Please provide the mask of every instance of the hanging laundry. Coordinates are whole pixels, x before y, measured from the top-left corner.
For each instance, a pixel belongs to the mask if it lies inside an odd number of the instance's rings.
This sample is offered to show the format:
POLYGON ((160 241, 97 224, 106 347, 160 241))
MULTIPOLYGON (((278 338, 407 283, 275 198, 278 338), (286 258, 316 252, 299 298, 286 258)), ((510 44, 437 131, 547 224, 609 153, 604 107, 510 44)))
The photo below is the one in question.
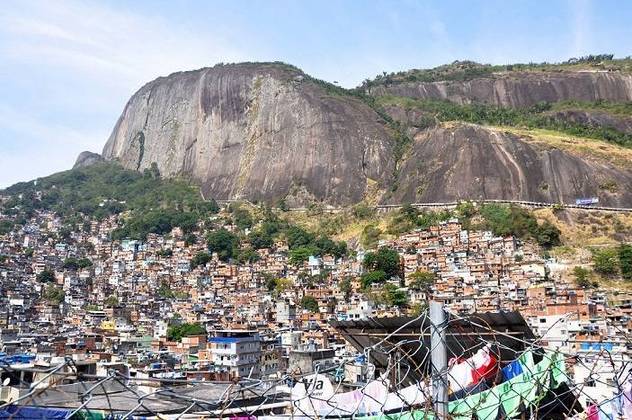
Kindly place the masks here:
POLYGON ((560 374, 560 379, 565 377, 565 370, 564 359, 557 353, 546 353, 542 361, 533 367, 530 371, 526 371, 506 382, 481 393, 468 396, 464 399, 449 403, 449 410, 453 420, 470 420, 474 414, 479 419, 494 419, 501 414, 503 418, 511 418, 519 414, 520 407, 536 406, 546 394, 552 385, 550 372, 558 368, 564 375, 560 374), (491 405, 497 401, 499 403, 495 406, 491 405))
POLYGON ((523 373, 522 363, 518 360, 515 360, 508 365, 501 369, 503 376, 503 380, 506 381, 510 380, 510 379, 523 373))
POLYGON ((469 359, 462 361, 457 359, 453 359, 448 374, 449 387, 451 392, 456 392, 479 382, 484 379, 490 378, 496 374, 498 365, 497 360, 490 352, 490 346, 488 345, 480 349, 469 359))
POLYGON ((498 368, 497 360, 491 352, 489 346, 486 346, 477 352, 471 359, 473 367, 473 373, 472 382, 477 383, 485 379, 493 377, 497 372, 497 366, 498 368))
POLYGON ((596 405, 592 404, 586 408, 586 412, 587 420, 599 420, 599 418, 598 409, 596 405))

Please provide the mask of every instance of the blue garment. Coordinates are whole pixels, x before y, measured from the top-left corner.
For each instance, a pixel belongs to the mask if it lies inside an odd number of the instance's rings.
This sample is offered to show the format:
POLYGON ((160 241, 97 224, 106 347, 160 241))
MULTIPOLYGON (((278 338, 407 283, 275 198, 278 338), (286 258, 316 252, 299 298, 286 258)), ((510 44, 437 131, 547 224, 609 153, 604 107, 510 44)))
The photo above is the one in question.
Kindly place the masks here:
POLYGON ((17 420, 22 419, 64 419, 73 411, 66 409, 60 409, 44 408, 28 406, 9 405, 0 410, 0 419, 9 419, 9 418, 17 420))
POLYGON ((516 360, 511 363, 503 368, 502 369, 502 370, 504 381, 510 380, 510 379, 523 373, 523 369, 522 365, 519 360, 516 360))

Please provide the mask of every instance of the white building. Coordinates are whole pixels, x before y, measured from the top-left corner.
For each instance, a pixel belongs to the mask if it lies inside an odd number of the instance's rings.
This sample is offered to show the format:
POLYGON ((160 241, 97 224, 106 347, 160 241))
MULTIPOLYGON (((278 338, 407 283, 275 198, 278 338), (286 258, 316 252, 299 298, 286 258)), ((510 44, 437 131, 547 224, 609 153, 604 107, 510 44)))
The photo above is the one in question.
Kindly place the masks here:
POLYGON ((209 339, 210 351, 210 359, 216 369, 222 372, 228 372, 231 377, 257 377, 261 374, 259 364, 261 356, 261 339, 257 331, 245 330, 217 330, 215 336, 209 339))

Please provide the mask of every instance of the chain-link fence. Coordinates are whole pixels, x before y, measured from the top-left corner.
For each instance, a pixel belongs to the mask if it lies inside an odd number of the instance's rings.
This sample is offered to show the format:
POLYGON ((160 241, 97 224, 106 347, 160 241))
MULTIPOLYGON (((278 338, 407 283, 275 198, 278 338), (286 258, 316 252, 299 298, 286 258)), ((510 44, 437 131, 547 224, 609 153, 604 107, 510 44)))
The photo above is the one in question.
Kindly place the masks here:
POLYGON ((0 395, 0 418, 24 419, 29 418, 153 418, 157 419, 216 418, 252 419, 285 418, 458 419, 543 418, 632 419, 632 372, 628 349, 632 348, 629 338, 622 332, 610 342, 602 341, 574 353, 558 351, 537 338, 529 338, 485 324, 481 319, 446 313, 431 306, 431 310, 423 313, 380 337, 353 357, 347 357, 333 365, 316 365, 313 373, 286 373, 275 379, 242 379, 229 382, 218 382, 134 377, 114 369, 102 376, 83 374, 71 357, 67 357, 62 364, 49 369, 27 368, 5 363, 1 366, 3 382, 0 395), (362 366, 365 380, 361 383, 350 382, 345 375, 349 368, 362 366), (416 331, 410 332, 411 325, 420 325, 416 331))

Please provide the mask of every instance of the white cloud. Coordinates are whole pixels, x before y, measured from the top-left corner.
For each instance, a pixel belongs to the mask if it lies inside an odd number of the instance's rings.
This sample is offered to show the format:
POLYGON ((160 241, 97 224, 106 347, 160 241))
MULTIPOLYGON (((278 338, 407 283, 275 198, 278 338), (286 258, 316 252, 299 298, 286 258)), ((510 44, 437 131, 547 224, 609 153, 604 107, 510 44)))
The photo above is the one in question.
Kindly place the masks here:
POLYGON ((201 67, 219 61, 235 61, 244 56, 227 46, 228 42, 218 33, 192 33, 187 28, 179 27, 161 17, 146 17, 129 12, 110 9, 101 3, 66 1, 31 1, 17 3, 4 9, 0 18, 0 33, 9 40, 3 47, 3 53, 17 59, 37 58, 46 60, 43 64, 49 63, 78 70, 92 76, 106 75, 120 79, 124 82, 138 84, 160 75, 186 68, 201 67))
POLYGON ((230 32, 217 25, 194 32, 163 17, 136 14, 122 7, 115 10, 101 2, 80 2, 72 0, 46 1, 29 0, 3 3, 0 12, 0 86, 10 87, 0 98, 0 186, 70 168, 78 153, 84 150, 100 151, 126 100, 143 84, 157 77, 184 69, 199 68, 219 62, 239 61, 246 58, 221 35, 230 32))

